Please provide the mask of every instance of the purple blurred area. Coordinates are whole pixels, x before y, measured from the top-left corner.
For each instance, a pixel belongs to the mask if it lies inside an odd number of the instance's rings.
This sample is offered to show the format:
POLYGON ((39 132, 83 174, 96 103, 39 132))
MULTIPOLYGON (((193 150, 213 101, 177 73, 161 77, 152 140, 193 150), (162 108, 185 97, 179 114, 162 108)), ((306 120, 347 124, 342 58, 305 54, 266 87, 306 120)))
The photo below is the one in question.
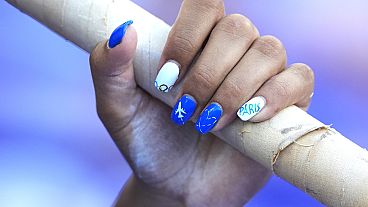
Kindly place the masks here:
MULTIPOLYGON (((7 207, 85 207, 103 207, 111 205, 131 171, 113 143, 96 115, 93 88, 88 65, 88 54, 77 48, 1 0, 0 5, 0 39, 1 43, 0 64, 0 207, 7 207)), ((309 112, 326 124, 330 124, 362 147, 368 148, 367 132, 368 102, 368 28, 366 24, 368 17, 368 1, 362 0, 341 1, 343 0, 259 1, 243 1, 227 0, 227 13, 240 13, 249 17, 258 27, 261 33, 276 35, 287 47, 289 63, 304 62, 308 64, 314 69, 316 77, 316 86, 314 100, 309 112)), ((318 202, 279 178, 273 177, 268 184, 247 206, 322 206, 318 202)), ((160 17, 170 24, 174 21, 182 0, 135 0, 138 4, 160 17)))

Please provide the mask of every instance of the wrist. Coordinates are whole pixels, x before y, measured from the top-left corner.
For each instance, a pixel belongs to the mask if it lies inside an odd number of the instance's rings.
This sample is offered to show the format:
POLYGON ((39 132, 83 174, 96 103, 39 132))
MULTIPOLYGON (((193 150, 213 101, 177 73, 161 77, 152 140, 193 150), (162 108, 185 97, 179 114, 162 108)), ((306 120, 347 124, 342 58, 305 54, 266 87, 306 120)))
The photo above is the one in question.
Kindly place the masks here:
POLYGON ((155 207, 181 207, 185 205, 177 198, 173 198, 163 193, 159 190, 148 186, 139 180, 133 175, 129 179, 124 186, 117 199, 113 206, 119 207, 128 206, 142 207, 146 206, 155 207))

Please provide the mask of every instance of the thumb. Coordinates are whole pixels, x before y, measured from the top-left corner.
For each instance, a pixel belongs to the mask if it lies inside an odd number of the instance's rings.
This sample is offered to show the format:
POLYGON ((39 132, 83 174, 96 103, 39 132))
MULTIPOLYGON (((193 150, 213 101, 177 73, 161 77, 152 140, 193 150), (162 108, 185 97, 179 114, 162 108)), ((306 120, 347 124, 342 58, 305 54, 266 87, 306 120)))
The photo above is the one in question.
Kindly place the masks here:
POLYGON ((137 34, 134 27, 130 26, 133 22, 128 20, 113 31, 109 40, 99 43, 92 52, 90 58, 90 64, 96 96, 97 113, 110 133, 114 131, 122 126, 126 125, 129 120, 133 116, 140 99, 134 76, 133 63, 137 45, 137 34))
POLYGON ((106 76, 108 77, 119 76, 125 73, 130 73, 133 69, 132 65, 137 45, 137 34, 134 28, 130 25, 134 22, 130 20, 121 25, 114 30, 111 35, 109 40, 99 43, 91 53, 90 59, 90 63, 92 71, 93 78, 97 78, 106 76))

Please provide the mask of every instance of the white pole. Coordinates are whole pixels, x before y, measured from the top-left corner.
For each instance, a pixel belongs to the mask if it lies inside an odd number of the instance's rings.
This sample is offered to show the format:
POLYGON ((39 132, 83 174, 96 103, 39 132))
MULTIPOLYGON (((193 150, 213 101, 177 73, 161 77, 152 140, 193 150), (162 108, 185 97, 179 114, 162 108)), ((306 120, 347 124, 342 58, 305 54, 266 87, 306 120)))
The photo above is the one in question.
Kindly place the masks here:
MULTIPOLYGON (((328 206, 368 207, 368 152, 352 142, 334 130, 320 122, 295 106, 292 106, 284 110, 270 120, 259 124, 245 123, 238 120, 216 135, 246 155, 250 157, 283 178, 328 206)), ((83 49, 90 52, 98 42, 108 37, 112 30, 120 24, 130 19, 135 21, 134 25, 138 33, 138 48, 136 58, 134 62, 136 78, 139 86, 168 105, 173 106, 175 102, 174 98, 177 90, 173 90, 171 94, 164 96, 155 90, 153 82, 157 71, 158 62, 169 31, 170 27, 162 21, 128 0, 6 0, 11 4, 42 23, 83 49)))

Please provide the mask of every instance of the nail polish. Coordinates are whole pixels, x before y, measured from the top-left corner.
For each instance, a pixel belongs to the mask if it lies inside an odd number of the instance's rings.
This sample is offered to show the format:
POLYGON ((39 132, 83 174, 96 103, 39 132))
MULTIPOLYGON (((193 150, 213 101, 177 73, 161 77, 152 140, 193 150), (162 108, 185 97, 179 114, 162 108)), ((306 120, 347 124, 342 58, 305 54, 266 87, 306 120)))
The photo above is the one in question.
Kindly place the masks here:
POLYGON ((259 113, 260 113, 266 104, 266 100, 264 97, 260 96, 253 98, 247 102, 238 110, 237 114, 240 119, 244 121, 247 121, 259 113))
POLYGON ((125 35, 126 32, 129 25, 133 24, 133 21, 131 20, 129 20, 118 27, 113 31, 108 42, 108 48, 112 49, 113 48, 120 44, 125 35))
POLYGON ((174 107, 171 114, 171 118, 173 122, 180 126, 185 124, 192 116, 195 111, 197 104, 193 97, 192 97, 188 95, 183 95, 178 101, 174 107))
POLYGON ((160 70, 156 78, 155 82, 155 86, 159 91, 164 92, 166 93, 170 91, 177 80, 179 76, 180 65, 176 61, 170 60, 164 64, 160 70))
POLYGON ((221 106, 217 103, 212 103, 203 111, 197 121, 196 126, 197 131, 198 131, 202 134, 204 134, 210 131, 215 126, 222 115, 222 113, 223 111, 221 106))

